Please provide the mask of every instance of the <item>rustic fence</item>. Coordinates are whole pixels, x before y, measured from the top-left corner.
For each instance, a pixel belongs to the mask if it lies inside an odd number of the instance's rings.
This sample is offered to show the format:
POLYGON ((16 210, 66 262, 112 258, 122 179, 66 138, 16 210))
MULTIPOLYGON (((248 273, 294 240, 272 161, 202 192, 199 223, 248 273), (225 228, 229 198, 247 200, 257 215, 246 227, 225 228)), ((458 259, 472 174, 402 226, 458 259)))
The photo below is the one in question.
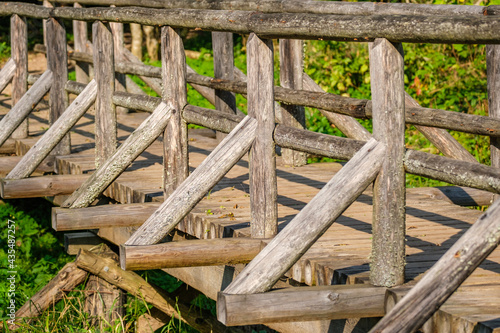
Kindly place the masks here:
MULTIPOLYGON (((405 172, 500 194, 500 158, 499 153, 500 120, 499 71, 500 20, 496 15, 496 7, 358 3, 271 1, 254 3, 243 1, 117 1, 91 0, 78 2, 59 0, 74 7, 50 7, 11 2, 0 4, 0 15, 11 15, 12 56, 0 73, 0 92, 11 81, 13 108, 1 120, 0 146, 12 138, 27 137, 27 117, 35 104, 50 90, 50 128, 2 181, 2 197, 16 196, 22 181, 51 156, 71 153, 69 131, 93 103, 96 110, 96 169, 61 206, 72 209, 87 207, 161 134, 164 138, 164 187, 165 200, 121 248, 122 268, 148 268, 147 263, 134 263, 134 253, 154 255, 159 243, 189 212, 244 154, 250 151, 250 177, 251 233, 258 243, 256 257, 219 296, 219 318, 225 323, 242 309, 230 305, 234 295, 267 292, 276 282, 367 187, 374 183, 372 258, 370 280, 373 285, 389 287, 404 283, 405 247, 405 172), (487 43, 489 117, 471 115, 422 107, 404 91, 404 60, 403 42, 464 43, 487 43), (370 42, 370 69, 373 100, 362 100, 325 93, 302 71, 302 42, 298 39, 328 39, 346 41, 370 42), (277 234, 277 199, 275 145, 282 146, 285 163, 298 166, 305 164, 305 152, 349 161, 283 231, 277 234), (123 46, 121 22, 161 26, 162 68, 146 66, 132 56, 123 46), (199 75, 186 65, 182 40, 176 28, 194 28, 213 31, 215 78, 199 75), (228 134, 220 137, 221 143, 193 173, 188 172, 187 123, 197 124, 228 134), (27 76, 27 29, 25 17, 45 19, 46 45, 36 49, 47 54, 48 70, 39 77, 27 76), (491 136, 492 166, 480 165, 445 129, 491 136), (116 107, 144 110, 152 114, 118 147, 116 135, 116 107), (343 138, 314 133, 304 129, 304 106, 317 108, 349 138, 343 138), (404 148, 405 124, 413 124, 446 156, 439 156, 404 148), (233 66, 232 33, 250 34, 247 45, 248 77, 233 66), (74 20, 75 50, 68 56, 77 62, 77 82, 68 81, 66 35, 62 19, 74 20), (163 97, 157 98, 126 92, 138 91, 124 74, 137 74, 163 97), (186 97, 187 82, 217 107, 211 110, 187 104, 186 97), (273 77, 273 47, 271 38, 280 38, 281 86, 275 88, 273 77), (245 94, 248 100, 248 117, 237 110, 233 93, 245 94), (373 118, 373 136, 353 118, 373 118), (92 21, 92 44, 88 41, 86 21, 92 21), (84 8, 80 5, 112 5, 119 7, 84 8), (68 106, 68 92, 79 96, 68 106), (262 250, 261 238, 271 239, 262 250), (94 78, 88 82, 93 67, 94 78)), ((498 203, 483 216, 374 329, 400 331, 418 328, 499 243, 498 203), (441 285, 443 271, 449 277, 441 285)), ((215 257, 205 264, 221 264, 215 257)), ((101 227, 97 221, 91 228, 101 227)))

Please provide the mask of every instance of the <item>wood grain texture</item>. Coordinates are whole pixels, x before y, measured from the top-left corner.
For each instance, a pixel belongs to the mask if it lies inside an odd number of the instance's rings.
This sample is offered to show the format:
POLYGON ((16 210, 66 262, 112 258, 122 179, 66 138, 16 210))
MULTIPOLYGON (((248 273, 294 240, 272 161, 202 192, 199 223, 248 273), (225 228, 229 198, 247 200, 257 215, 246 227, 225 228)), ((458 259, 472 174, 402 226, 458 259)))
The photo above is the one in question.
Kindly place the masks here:
POLYGON ((355 318, 380 317, 384 315, 384 301, 386 288, 366 285, 334 285, 336 286, 302 287, 277 289, 264 293, 237 295, 220 292, 218 296, 217 304, 218 320, 228 326, 260 324, 274 322, 302 321, 325 320, 355 318))
MULTIPOLYGON (((280 68, 280 85, 283 87, 298 90, 303 90, 303 77, 304 73, 303 68, 303 41, 299 40, 284 39, 280 39, 279 44, 280 68)), ((304 107, 297 105, 282 104, 281 123, 284 125, 301 129, 305 128, 305 111, 304 107)), ((307 155, 300 151, 296 151, 289 149, 282 149, 282 157, 284 165, 299 166, 307 164, 307 155)))
POLYGON ((371 139, 320 191, 268 245, 255 257, 224 291, 228 294, 249 294, 259 292, 264 292, 270 289, 282 275, 288 271, 292 266, 328 228, 337 218, 366 188, 375 178, 379 171, 386 150, 383 144, 371 139))
MULTIPOLYGON (((499 91, 500 87, 500 45, 487 45, 486 48, 487 72, 488 105, 489 116, 493 118, 500 118, 500 95, 499 91)), ((490 137, 491 165, 495 167, 500 167, 500 137, 490 137)))
POLYGON ((460 238, 434 265, 401 301, 397 303, 391 311, 373 328, 371 332, 413 332, 426 322, 476 268, 500 243, 500 221, 498 217, 500 213, 500 201, 497 200, 460 238))
POLYGON ((34 107, 43 97, 49 90, 53 82, 52 83, 53 73, 48 69, 42 76, 21 98, 12 108, 0 121, 0 128, 3 128, 0 132, 0 147, 5 142, 14 131, 30 113, 34 107))
POLYGON ((21 160, 11 172, 6 177, 6 179, 17 179, 29 177, 56 146, 65 136, 70 130, 85 113, 94 102, 97 94, 97 84, 93 79, 85 89, 71 104, 66 110, 51 126, 21 160))
MULTIPOLYGON (((62 21, 53 18, 49 18, 46 23, 46 30, 49 37, 47 39, 47 68, 53 72, 53 82, 50 91, 49 106, 50 104, 49 123, 52 124, 61 116, 68 106, 69 101, 67 92, 64 87, 68 79, 67 54, 66 47, 66 31, 62 21)), ((71 153, 71 147, 70 136, 68 133, 58 144, 51 153, 54 155, 67 155, 71 153)))
MULTIPOLYGON (((88 31, 87 22, 74 20, 72 21, 73 27, 74 47, 74 51, 79 52, 88 52, 88 42, 88 31)), ((87 84, 90 80, 90 67, 88 63, 84 62, 76 61, 75 66, 76 81, 78 82, 87 84)), ((81 4, 75 2, 73 5, 76 8, 82 8, 81 4)))
POLYGON ((95 79, 97 83, 98 91, 95 103, 95 110, 96 114, 95 119, 96 167, 98 167, 106 161, 109 157, 115 153, 117 145, 117 135, 116 110, 112 98, 115 88, 114 54, 113 39, 112 33, 109 24, 96 21, 92 25, 93 37, 93 43, 95 51, 93 54, 95 71, 95 79))
POLYGON ((162 96, 163 100, 171 104, 174 109, 164 133, 164 195, 167 199, 187 177, 189 175, 188 162, 187 123, 182 119, 181 112, 187 102, 186 77, 186 66, 184 49, 182 39, 176 30, 170 27, 162 27, 161 34, 161 48, 163 92, 162 96))
POLYGON ((138 59, 142 61, 142 49, 143 39, 142 28, 140 24, 132 23, 130 23, 131 39, 132 37, 131 48, 131 53, 138 59))
MULTIPOLYGON (((12 81, 12 106, 19 102, 28 89, 27 81, 28 69, 28 31, 26 18, 17 15, 13 15, 10 20, 11 30, 11 57, 15 64, 15 72, 12 81)), ((12 135, 13 139, 26 138, 28 135, 28 119, 22 121, 12 135)))
POLYGON ((85 174, 81 174, 77 175, 52 175, 40 177, 35 177, 20 179, 1 179, 0 181, 2 198, 6 199, 21 198, 31 198, 48 196, 65 195, 73 193, 89 176, 85 174))
MULTIPOLYGON (((122 50, 125 48, 124 39, 124 27, 122 23, 118 23, 112 22, 110 26, 113 36, 114 58, 114 63, 122 63, 125 61, 122 50)), ((119 91, 126 92, 127 88, 126 75, 121 73, 115 73, 115 91, 119 91)), ((116 112, 126 113, 130 111, 127 108, 121 107, 116 107, 116 112)))
POLYGON ((374 184, 373 205, 373 232, 370 277, 371 283, 378 286, 390 287, 404 283, 405 249, 405 172, 403 162, 405 150, 405 127, 404 114, 405 110, 404 91, 404 63, 402 55, 398 52, 397 45, 393 45, 387 39, 376 39, 370 46, 370 69, 373 111, 373 132, 374 138, 385 144, 387 149, 382 168, 374 184))
POLYGON ((6 86, 10 83, 15 74, 16 70, 16 63, 12 58, 8 58, 10 59, 5 63, 0 72, 0 93, 4 90, 6 86))
POLYGON ((189 240, 142 246, 128 246, 124 245, 120 246, 120 258, 122 270, 139 270, 182 267, 230 265, 250 262, 262 249, 266 244, 262 240, 246 238, 225 238, 223 239, 189 240))
POLYGON ((262 40, 256 34, 251 34, 247 42, 248 100, 248 114, 256 119, 258 123, 256 138, 250 151, 250 166, 249 173, 250 181, 251 229, 252 238, 270 238, 277 234, 277 194, 275 144, 273 138, 273 133, 275 125, 273 59, 273 47, 272 40, 262 40))
POLYGON ((160 207, 129 239, 125 244, 128 245, 148 245, 160 242, 189 212, 205 195, 233 166, 248 151, 256 136, 257 121, 250 117, 246 117, 217 147, 202 163, 164 202, 160 207))
POLYGON ((144 150, 151 145, 164 130, 173 111, 173 107, 162 102, 152 114, 145 120, 141 124, 109 158, 103 162, 95 172, 86 180, 84 184, 67 199, 62 206, 73 208, 81 208, 89 206, 144 150))

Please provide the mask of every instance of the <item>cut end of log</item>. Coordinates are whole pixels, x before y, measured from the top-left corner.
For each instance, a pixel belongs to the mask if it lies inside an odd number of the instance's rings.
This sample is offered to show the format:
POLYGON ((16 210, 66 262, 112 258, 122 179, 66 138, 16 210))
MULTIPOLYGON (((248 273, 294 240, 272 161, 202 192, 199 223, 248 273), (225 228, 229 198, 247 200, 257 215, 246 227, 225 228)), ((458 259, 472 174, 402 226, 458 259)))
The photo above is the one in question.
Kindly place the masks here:
POLYGON ((217 316, 217 320, 221 322, 222 324, 227 325, 227 316, 226 307, 225 296, 223 292, 218 292, 217 300, 216 304, 217 316))
POLYGON ((57 207, 53 207, 51 211, 51 219, 52 227, 55 231, 59 231, 57 227, 57 210, 61 209, 57 207))
POLYGON ((8 199, 5 197, 4 188, 4 181, 5 181, 4 179, 0 179, 0 196, 4 199, 8 199))
POLYGON ((126 270, 127 270, 126 263, 126 246, 123 244, 122 243, 119 247, 120 265, 121 269, 126 270))

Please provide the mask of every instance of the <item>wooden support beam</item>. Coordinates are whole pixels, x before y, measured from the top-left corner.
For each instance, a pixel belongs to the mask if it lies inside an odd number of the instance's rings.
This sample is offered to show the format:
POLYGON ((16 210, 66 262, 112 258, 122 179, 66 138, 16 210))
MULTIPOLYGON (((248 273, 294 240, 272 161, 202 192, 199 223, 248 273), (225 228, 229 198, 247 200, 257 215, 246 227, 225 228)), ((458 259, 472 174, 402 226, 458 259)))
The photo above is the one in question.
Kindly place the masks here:
POLYGON ((277 234, 277 190, 275 144, 272 136, 275 125, 274 94, 274 84, 273 47, 272 40, 262 40, 256 34, 251 34, 247 42, 248 93, 248 114, 256 119, 258 123, 256 138, 250 151, 250 165, 249 169, 251 218, 250 225, 252 238, 270 238, 277 234))
MULTIPOLYGON (((214 77, 217 79, 230 80, 234 80, 234 67, 233 34, 229 32, 223 32, 213 31, 212 34, 213 56, 214 60, 214 77)), ((236 101, 234 93, 227 91, 215 89, 215 109, 232 114, 236 114, 236 101)), ((223 139, 225 135, 217 131, 216 136, 219 142, 223 139)))
POLYGON ((384 158, 381 170, 374 184, 373 195, 372 252, 371 256, 370 277, 371 283, 378 286, 390 287, 404 283, 405 249, 405 181, 404 159, 405 149, 405 122, 404 117, 405 111, 404 88, 404 64, 403 57, 398 50, 398 46, 385 39, 376 39, 370 46, 370 71, 372 91, 373 115, 373 137, 387 146, 387 154, 384 158))
POLYGON ((37 293, 28 300, 16 313, 16 318, 29 317, 36 317, 42 313, 53 304, 62 299, 66 292, 72 290, 80 284, 84 282, 87 276, 87 272, 77 267, 75 263, 71 262, 66 264, 52 280, 37 293))
POLYGON ((201 317, 187 306, 183 304, 179 304, 168 296, 158 288, 154 287, 134 272, 124 271, 111 259, 107 258, 102 258, 90 252, 83 250, 78 255, 75 262, 77 266, 92 273, 102 278, 112 284, 151 304, 169 316, 176 318, 186 323, 201 332, 225 332, 225 327, 215 319, 201 317))
POLYGON ((97 170, 64 202, 63 207, 77 208, 81 208, 89 206, 137 157, 150 146, 163 131, 173 111, 173 107, 162 102, 152 114, 145 120, 141 124, 109 158, 101 164, 97 170))
POLYGON ((16 71, 16 62, 12 59, 14 58, 10 58, 4 65, 1 70, 0 73, 0 93, 4 90, 6 86, 10 83, 14 76, 16 71))
POLYGON ((163 239, 190 211, 208 192, 241 158, 249 149, 256 136, 257 121, 250 117, 246 117, 210 154, 172 194, 164 201, 160 207, 130 238, 125 244, 128 245, 148 245, 157 243, 163 239))
POLYGON ((442 200, 461 206, 489 206, 494 202, 495 196, 494 193, 467 187, 453 186, 443 186, 439 187, 429 187, 409 188, 406 190, 408 194, 416 194, 428 196, 430 200, 442 200))
POLYGON ((132 246, 120 245, 120 260, 122 269, 127 270, 144 270, 165 268, 203 266, 231 265, 250 262, 264 247, 266 243, 259 239, 241 238, 225 238, 221 239, 190 240, 175 242, 170 242, 152 245, 140 246, 132 246))
POLYGON ((164 101, 172 105, 174 110, 165 130, 163 142, 164 156, 164 197, 168 198, 176 189, 189 175, 187 125, 181 115, 182 110, 187 103, 186 76, 186 66, 184 49, 182 39, 178 32, 173 28, 166 26, 161 28, 161 51, 163 92, 162 97, 164 101))
POLYGON ((29 114, 36 105, 49 90, 52 84, 52 72, 48 69, 42 76, 22 97, 0 121, 0 127, 3 131, 0 131, 0 146, 2 145, 29 114))
MULTIPOLYGON (((26 18, 16 15, 12 15, 10 25, 11 39, 11 57, 15 64, 15 72, 12 81, 12 108, 20 101, 27 91, 28 59, 28 31, 26 18)), ((12 134, 12 138, 17 139, 28 137, 28 119, 23 120, 12 134)))
POLYGON ((428 320, 476 268, 500 243, 500 201, 497 200, 460 238, 434 265, 400 302, 390 311, 386 315, 370 332, 411 332, 415 331, 428 320))
POLYGON ((97 83, 98 92, 95 103, 95 136, 96 158, 96 167, 98 167, 106 161, 109 157, 115 153, 117 144, 117 132, 116 113, 115 106, 112 101, 112 97, 115 90, 114 51, 112 33, 108 23, 104 23, 100 21, 95 21, 92 26, 94 47, 100 52, 93 52, 95 73, 95 79, 97 83))
MULTIPOLYGON (((303 64, 303 40, 281 39, 279 41, 280 71, 280 85, 283 87, 298 90, 303 90, 303 75, 304 77, 303 64)), ((298 105, 283 104, 281 107, 281 124, 287 126, 301 129, 305 129, 305 107, 298 105)), ((289 149, 282 149, 281 155, 284 164, 292 166, 301 166, 307 164, 307 155, 301 151, 296 151, 289 149)))
MULTIPOLYGON (((83 21, 73 20, 72 22, 73 26, 74 46, 74 52, 89 52, 88 42, 88 31, 87 22, 83 21)), ((76 81, 82 83, 87 84, 90 80, 90 65, 86 62, 76 61, 75 65, 76 81)), ((81 4, 76 2, 73 4, 75 8, 83 8, 81 4)))
MULTIPOLYGON (((17 166, 21 160, 22 160, 23 156, 2 156, 0 159, 0 174, 0 178, 3 178, 17 166)), ((47 173, 54 172, 55 158, 56 157, 50 156, 43 161, 42 161, 35 171, 42 174, 47 173)), ((9 154, 11 153, 15 153, 15 147, 12 147, 12 151, 5 151, 9 154)), ((3 147, 7 148, 5 143, 3 147)), ((0 152, 1 154, 1 149, 0 152)))
MULTIPOLYGON (((489 116, 496 119, 500 117, 500 45, 486 45, 487 76, 488 104, 488 110, 489 116)), ((499 168, 500 166, 500 137, 490 137, 491 166, 499 168)))
POLYGON ((99 237, 95 234, 88 231, 83 231, 85 232, 67 233, 64 234, 64 248, 67 254, 72 255, 77 255, 81 249, 87 250, 89 251, 93 248, 100 244, 106 243, 106 241, 99 237))
MULTIPOLYGON (((57 119, 61 116, 68 106, 69 101, 69 97, 64 87, 68 77, 67 54, 66 47, 67 43, 66 38, 66 31, 62 21, 54 18, 51 18, 46 21, 46 32, 48 36, 47 41, 47 68, 52 71, 53 76, 49 102, 50 106, 49 121, 51 125, 55 123, 57 119)), ((67 155, 71 153, 70 134, 63 137, 52 151, 52 155, 67 155)))
MULTIPOLYGON (((123 49, 125 48, 124 41, 124 28, 122 23, 111 22, 110 25, 113 37, 114 57, 114 63, 122 63, 126 60, 123 55, 123 49)), ((121 73, 115 73, 115 91, 119 91, 126 92, 127 88, 126 75, 121 73)), ((116 107, 116 111, 120 113, 127 113, 130 111, 126 108, 122 107, 116 107)))
POLYGON ((53 175, 11 180, 5 179, 0 180, 1 189, 0 194, 3 199, 23 198, 30 198, 61 195, 65 195, 73 193, 90 175, 85 174, 79 175, 53 175))
POLYGON ((386 151, 385 146, 372 138, 319 192, 295 217, 245 268, 223 292, 230 294, 248 294, 267 291, 278 281, 324 232, 365 189, 376 177, 382 164, 386 151))
POLYGON ((223 112, 218 111, 199 107, 191 105, 187 105, 184 109, 182 113, 183 119, 188 123, 196 124, 210 128, 224 133, 228 133, 232 131, 241 121, 245 117, 238 115, 230 114, 223 112))
POLYGON ((66 110, 31 148, 22 158, 12 171, 7 175, 6 179, 17 179, 29 177, 57 145, 84 114, 94 102, 97 94, 97 84, 93 79, 85 89, 71 104, 66 110))
POLYGON ((277 289, 264 293, 237 295, 219 292, 217 302, 218 320, 227 326, 262 324, 274 322, 301 321, 326 320, 353 318, 381 317, 385 314, 384 303, 386 288, 367 285, 336 285, 332 286, 304 287, 277 289))
POLYGON ((56 207, 52 207, 52 226, 54 230, 58 231, 79 230, 96 229, 108 227, 118 227, 141 226, 159 207, 161 203, 152 202, 148 203, 119 204, 115 205, 102 205, 83 208, 72 209, 56 207))

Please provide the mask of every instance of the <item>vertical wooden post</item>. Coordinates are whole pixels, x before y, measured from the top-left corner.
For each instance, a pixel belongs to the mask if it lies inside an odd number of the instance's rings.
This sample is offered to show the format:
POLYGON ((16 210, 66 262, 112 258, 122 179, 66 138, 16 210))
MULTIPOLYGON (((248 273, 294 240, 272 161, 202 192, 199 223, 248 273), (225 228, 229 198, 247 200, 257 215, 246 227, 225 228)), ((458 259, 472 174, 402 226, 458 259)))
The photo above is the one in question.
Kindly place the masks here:
POLYGON ((140 24, 134 23, 130 23, 131 36, 132 36, 131 50, 132 54, 142 61, 142 39, 143 41, 142 27, 140 24))
MULTIPOLYGON (((87 52, 88 34, 87 26, 87 22, 83 21, 73 20, 74 48, 75 52, 87 52)), ((76 80, 78 82, 87 84, 90 81, 89 76, 89 64, 84 62, 77 61, 75 66, 76 80)), ((74 3, 74 8, 82 8, 82 6, 78 3, 74 3)))
MULTIPOLYGON (((282 87, 299 90, 303 90, 303 42, 300 40, 282 39, 279 41, 280 51, 280 83, 282 87)), ((281 120, 283 125, 304 129, 305 127, 305 108, 301 106, 283 104, 282 109, 281 120)), ((299 166, 307 164, 307 157, 306 153, 284 148, 282 150, 282 157, 284 165, 299 166)))
POLYGON ((272 238, 277 232, 277 189, 275 147, 273 139, 273 133, 275 125, 273 61, 273 44, 271 39, 260 39, 256 34, 251 34, 248 40, 247 47, 248 91, 247 95, 248 105, 248 113, 258 121, 257 135, 250 152, 250 194, 251 216, 251 236, 255 238, 272 238))
MULTIPOLYGON (((500 118, 500 45, 486 45, 487 75, 488 102, 489 116, 495 118, 500 118)), ((491 165, 495 167, 500 167, 500 138, 496 137, 490 137, 491 165)))
MULTIPOLYGON (((124 47, 123 24, 115 22, 110 22, 110 26, 112 31, 114 44, 114 58, 116 62, 124 62, 123 52, 122 51, 124 47)), ((115 73, 115 90, 120 91, 127 92, 126 85, 126 75, 121 73, 115 73)), ((128 109, 124 107, 116 106, 116 111, 119 113, 128 113, 128 109)), ((115 7, 114 5, 111 7, 115 7)))
POLYGON ((96 112, 95 121, 96 168, 101 164, 115 152, 117 145, 117 131, 115 106, 112 100, 115 87, 114 59, 113 38, 109 24, 98 21, 93 23, 93 44, 94 50, 93 54, 95 78, 98 88, 98 93, 96 98, 95 107, 96 112))
POLYGON ((389 287, 404 283, 405 247, 405 174, 403 164, 403 160, 405 149, 404 140, 405 122, 404 63, 402 54, 398 50, 402 44, 393 44, 384 38, 377 38, 370 46, 370 71, 372 88, 373 114, 373 135, 375 139, 385 144, 387 148, 387 154, 379 174, 375 181, 373 197, 373 224, 372 257, 370 277, 371 283, 375 285, 389 287))
POLYGON ((163 92, 162 97, 167 105, 172 105, 175 109, 172 113, 164 134, 164 194, 166 198, 186 179, 189 173, 188 164, 188 154, 187 125, 181 116, 181 111, 187 103, 186 76, 186 66, 184 49, 181 37, 176 29, 166 26, 161 29, 161 49, 163 92))
MULTIPOLYGON (((230 80, 234 80, 234 64, 233 41, 233 35, 229 32, 212 32, 212 40, 214 56, 214 77, 218 79, 230 80)), ((229 113, 236 114, 236 102, 234 93, 216 89, 215 92, 215 108, 218 110, 229 113)), ((218 142, 220 142, 225 136, 222 132, 216 132, 218 142)))
MULTIPOLYGON (((14 14, 11 18, 10 26, 11 34, 11 57, 15 63, 16 67, 12 81, 12 107, 16 104, 27 91, 28 59, 28 50, 27 37, 28 35, 26 18, 15 15, 14 14)), ((28 135, 28 119, 25 119, 19 126, 12 135, 13 138, 26 138, 28 135)))
MULTIPOLYGON (((68 105, 68 94, 65 89, 65 85, 68 79, 66 40, 66 31, 64 26, 60 20, 51 18, 46 21, 47 43, 47 57, 48 69, 52 71, 53 75, 53 80, 50 92, 50 97, 49 101, 50 105, 49 119, 49 123, 53 124, 65 110, 68 105)), ((65 136, 53 150, 50 154, 57 155, 67 155, 71 153, 70 135, 65 136)))

